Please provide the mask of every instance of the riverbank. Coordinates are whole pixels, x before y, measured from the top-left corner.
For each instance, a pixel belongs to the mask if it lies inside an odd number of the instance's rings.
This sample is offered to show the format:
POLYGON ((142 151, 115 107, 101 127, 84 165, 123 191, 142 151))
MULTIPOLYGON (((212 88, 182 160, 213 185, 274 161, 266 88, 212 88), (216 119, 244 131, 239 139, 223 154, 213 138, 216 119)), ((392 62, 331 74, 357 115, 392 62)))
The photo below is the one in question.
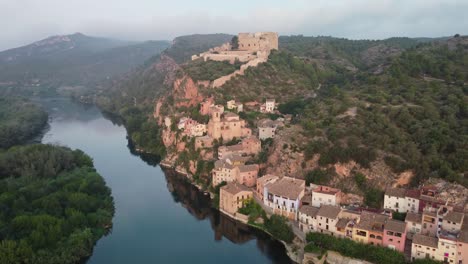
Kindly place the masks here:
MULTIPOLYGON (((260 231, 272 238, 282 243, 285 249, 286 253, 292 262, 297 263, 302 263, 303 255, 303 244, 299 247, 296 246, 297 241, 302 239, 296 235, 296 243, 290 244, 277 238, 267 230, 259 225, 252 224, 248 220, 248 216, 243 214, 237 213, 233 215, 219 208, 211 207, 216 210, 225 216, 239 223, 241 223, 260 231)), ((205 193, 209 193, 211 200, 215 195, 213 192, 207 191, 200 185, 193 182, 193 177, 190 177, 190 174, 182 170, 178 170, 173 166, 169 163, 163 160, 159 165, 166 170, 170 170, 179 175, 183 177, 193 186, 197 188, 200 192, 205 193)), ((272 214, 267 214, 270 216, 272 214)))

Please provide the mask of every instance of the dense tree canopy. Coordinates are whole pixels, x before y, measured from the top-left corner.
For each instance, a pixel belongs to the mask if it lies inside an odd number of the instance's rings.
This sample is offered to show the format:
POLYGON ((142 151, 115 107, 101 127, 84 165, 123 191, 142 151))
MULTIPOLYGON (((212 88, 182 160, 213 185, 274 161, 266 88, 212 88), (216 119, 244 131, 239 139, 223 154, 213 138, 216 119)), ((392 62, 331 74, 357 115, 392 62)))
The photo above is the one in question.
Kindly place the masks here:
POLYGON ((95 242, 105 234, 112 223, 114 208, 110 190, 106 185, 102 177, 95 171, 91 158, 87 156, 80 150, 73 151, 67 148, 48 145, 30 145, 28 146, 15 147, 0 152, 0 263, 76 263, 84 257, 90 255, 95 242))
POLYGON ((23 143, 40 132, 47 123, 48 115, 42 108, 32 103, 25 99, 14 97, 4 97, 0 99, 0 148, 7 148, 17 144, 23 143))

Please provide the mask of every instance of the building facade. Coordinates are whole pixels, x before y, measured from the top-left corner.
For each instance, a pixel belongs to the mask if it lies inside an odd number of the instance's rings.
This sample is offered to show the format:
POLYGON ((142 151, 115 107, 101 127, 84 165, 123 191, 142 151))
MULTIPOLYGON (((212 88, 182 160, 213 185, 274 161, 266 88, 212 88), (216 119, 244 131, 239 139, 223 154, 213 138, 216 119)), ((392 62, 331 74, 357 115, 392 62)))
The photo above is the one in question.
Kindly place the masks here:
POLYGON ((238 209, 243 207, 248 200, 253 198, 253 192, 245 186, 235 182, 233 182, 221 187, 220 190, 220 194, 219 207, 221 211, 224 211, 234 216, 236 212, 237 214, 238 209))

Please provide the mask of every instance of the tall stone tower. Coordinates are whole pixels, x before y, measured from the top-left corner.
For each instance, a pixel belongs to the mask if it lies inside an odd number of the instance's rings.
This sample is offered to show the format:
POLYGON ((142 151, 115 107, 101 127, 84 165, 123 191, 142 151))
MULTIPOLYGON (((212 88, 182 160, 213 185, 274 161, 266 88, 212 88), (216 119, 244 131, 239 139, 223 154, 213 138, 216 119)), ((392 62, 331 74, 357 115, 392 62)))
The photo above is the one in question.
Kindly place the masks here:
POLYGON ((221 138, 221 116, 224 110, 224 107, 216 107, 216 106, 212 108, 210 122, 209 120, 207 134, 214 139, 217 139, 221 138))

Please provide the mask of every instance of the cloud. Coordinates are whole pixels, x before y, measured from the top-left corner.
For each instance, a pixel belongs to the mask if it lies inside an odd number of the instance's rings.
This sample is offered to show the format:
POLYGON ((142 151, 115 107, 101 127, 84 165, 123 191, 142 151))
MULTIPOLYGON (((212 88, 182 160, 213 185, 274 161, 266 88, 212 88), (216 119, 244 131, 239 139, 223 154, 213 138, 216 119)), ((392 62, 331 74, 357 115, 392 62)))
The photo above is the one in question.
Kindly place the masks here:
POLYGON ((0 0, 0 24, 5 25, 0 33, 0 50, 26 44, 51 35, 79 32, 91 35, 133 40, 162 39, 171 39, 180 35, 196 33, 229 33, 261 31, 276 31, 283 35, 297 34, 310 35, 329 35, 341 37, 374 39, 394 36, 431 37, 452 35, 456 33, 468 34, 468 16, 464 15, 468 7, 468 1, 452 0, 413 0, 409 1, 397 0, 327 0, 306 1, 302 0, 260 0, 216 1, 212 0, 196 1, 173 0, 169 1, 149 0, 136 0, 132 1, 118 0, 0 0))

